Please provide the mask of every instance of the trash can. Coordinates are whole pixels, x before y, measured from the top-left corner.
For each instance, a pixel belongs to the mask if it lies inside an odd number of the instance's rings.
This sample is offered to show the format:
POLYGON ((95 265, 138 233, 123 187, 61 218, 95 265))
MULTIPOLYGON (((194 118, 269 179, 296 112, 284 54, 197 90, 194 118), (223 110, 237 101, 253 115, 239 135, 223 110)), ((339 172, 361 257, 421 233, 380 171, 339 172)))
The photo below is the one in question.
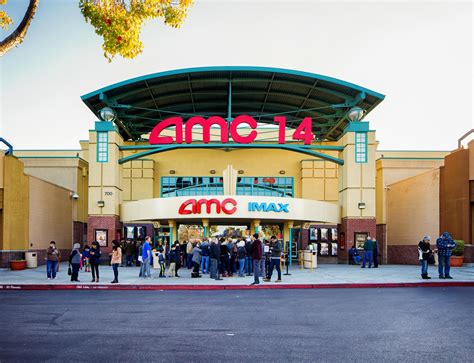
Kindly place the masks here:
POLYGON ((25 252, 25 257, 27 264, 27 268, 37 268, 37 252, 25 252))
POLYGON ((317 268, 317 255, 316 251, 310 250, 305 250, 304 253, 304 268, 306 269, 310 269, 317 268))
POLYGON ((153 268, 156 269, 160 269, 159 258, 159 253, 160 252, 157 251, 153 252, 153 268))

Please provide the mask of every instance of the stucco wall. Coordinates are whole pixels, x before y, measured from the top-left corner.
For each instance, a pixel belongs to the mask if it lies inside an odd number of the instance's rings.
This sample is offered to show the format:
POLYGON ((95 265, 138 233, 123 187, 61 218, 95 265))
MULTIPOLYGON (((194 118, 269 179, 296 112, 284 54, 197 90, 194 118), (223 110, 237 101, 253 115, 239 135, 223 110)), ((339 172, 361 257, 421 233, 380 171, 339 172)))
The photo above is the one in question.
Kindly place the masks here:
POLYGON ((42 249, 46 248, 51 240, 56 241, 56 244, 59 249, 69 249, 72 247, 73 227, 73 202, 70 196, 70 191, 50 183, 34 177, 29 177, 29 206, 30 210, 29 225, 30 234, 29 235, 29 249, 42 249))
POLYGON ((430 235, 434 240, 439 234, 439 190, 440 172, 438 168, 390 185, 387 194, 387 245, 415 245, 422 239, 424 235, 430 235))

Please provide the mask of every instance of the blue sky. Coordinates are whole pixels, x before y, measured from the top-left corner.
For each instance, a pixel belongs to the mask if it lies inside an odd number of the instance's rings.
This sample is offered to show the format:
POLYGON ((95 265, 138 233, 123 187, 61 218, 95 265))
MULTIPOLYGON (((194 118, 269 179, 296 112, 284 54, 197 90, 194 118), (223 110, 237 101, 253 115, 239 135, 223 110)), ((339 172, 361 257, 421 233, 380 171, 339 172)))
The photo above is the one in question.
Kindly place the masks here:
MULTIPOLYGON (((79 148, 78 140, 87 138, 95 117, 80 100, 81 95, 110 84, 141 75, 178 68, 218 65, 254 65, 297 69, 339 78, 385 94, 387 98, 367 119, 377 134, 381 149, 433 149, 448 150, 456 147, 458 138, 472 127, 472 4, 468 1, 423 2, 411 1, 379 2, 264 1, 197 0, 182 28, 178 30, 167 27, 157 21, 146 23, 142 37, 145 47, 144 54, 133 60, 115 59, 110 65, 102 55, 101 40, 83 19, 75 0, 42 0, 24 43, 1 58, 1 105, 0 134, 19 149, 79 148)), ((6 8, 15 21, 19 22, 27 5, 27 0, 10 0, 6 8)))

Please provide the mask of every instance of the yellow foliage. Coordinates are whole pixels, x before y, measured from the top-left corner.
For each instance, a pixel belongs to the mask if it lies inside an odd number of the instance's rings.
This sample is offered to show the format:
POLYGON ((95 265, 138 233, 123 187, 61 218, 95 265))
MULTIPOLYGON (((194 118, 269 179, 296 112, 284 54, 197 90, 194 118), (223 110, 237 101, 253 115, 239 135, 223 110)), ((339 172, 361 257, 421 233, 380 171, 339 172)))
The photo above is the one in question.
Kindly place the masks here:
MULTIPOLYGON (((7 30, 13 22, 12 20, 5 11, 1 10, 0 11, 0 28, 7 30)), ((0 0, 0 5, 5 5, 7 2, 7 0, 0 0)))
POLYGON ((109 62, 118 54, 125 58, 134 58, 143 51, 143 44, 139 38, 143 24, 146 20, 162 18, 165 24, 176 28, 180 26, 186 17, 188 8, 192 4, 193 0, 86 0, 79 0, 79 7, 86 21, 95 28, 95 32, 103 38, 104 42, 102 46, 105 56, 109 62))

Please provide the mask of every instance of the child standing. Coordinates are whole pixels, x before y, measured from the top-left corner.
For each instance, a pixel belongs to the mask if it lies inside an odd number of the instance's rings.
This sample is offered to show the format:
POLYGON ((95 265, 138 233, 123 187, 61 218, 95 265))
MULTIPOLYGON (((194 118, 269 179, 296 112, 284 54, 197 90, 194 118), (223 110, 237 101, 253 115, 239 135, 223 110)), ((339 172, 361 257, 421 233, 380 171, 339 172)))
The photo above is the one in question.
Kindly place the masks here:
POLYGON ((89 260, 90 254, 90 249, 88 245, 87 244, 84 248, 82 255, 83 265, 85 269, 85 272, 90 272, 90 264, 89 260))

